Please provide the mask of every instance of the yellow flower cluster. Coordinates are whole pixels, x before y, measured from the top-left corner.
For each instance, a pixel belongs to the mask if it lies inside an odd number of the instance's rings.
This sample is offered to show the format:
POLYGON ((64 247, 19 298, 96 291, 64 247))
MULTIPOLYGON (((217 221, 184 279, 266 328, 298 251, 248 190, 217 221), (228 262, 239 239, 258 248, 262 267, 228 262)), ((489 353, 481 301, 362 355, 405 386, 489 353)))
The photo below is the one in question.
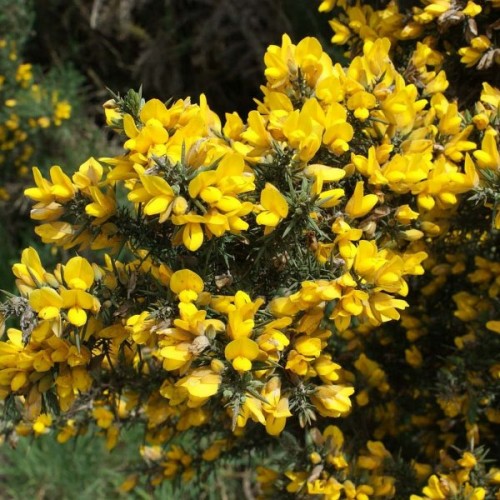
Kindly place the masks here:
POLYGON ((39 137, 42 130, 53 126, 58 127, 71 116, 71 106, 66 99, 61 99, 58 91, 46 87, 36 82, 31 64, 20 62, 15 42, 0 38, 0 99, 2 103, 2 111, 0 115, 0 199, 6 200, 10 197, 4 184, 15 181, 16 176, 26 177, 29 172, 30 164, 38 146, 39 137))
MULTIPOLYGON (((311 474, 307 471, 277 471, 263 466, 257 467, 257 478, 265 498, 271 498, 283 491, 298 494, 316 495, 335 500, 344 499, 396 498, 396 478, 388 471, 396 466, 395 460, 381 441, 368 441, 354 462, 346 451, 348 445, 342 432, 337 426, 329 425, 322 433, 316 427, 311 430, 311 451, 306 459, 317 468, 311 474), (361 475, 361 480, 353 478, 357 473, 361 475)), ((422 490, 423 496, 411 494, 407 497, 413 500, 440 500, 456 498, 463 498, 469 500, 484 500, 488 491, 488 487, 495 488, 500 482, 500 474, 497 468, 486 468, 481 461, 485 458, 480 450, 475 453, 465 452, 456 460, 446 453, 440 454, 440 473, 431 475, 422 490), (475 481, 473 476, 481 473, 485 479, 481 486, 474 486, 475 481)), ((413 462, 410 469, 414 475, 422 478, 429 475, 430 468, 423 463, 413 462)), ((404 483, 401 488, 406 492, 410 491, 404 483)), ((399 491, 399 497, 403 497, 399 491)))
MULTIPOLYGON (((445 55, 449 64, 451 57, 457 57, 465 67, 485 71, 490 70, 491 74, 483 77, 494 81, 495 69, 500 63, 500 52, 498 46, 498 38, 494 33, 496 17, 500 8, 499 2, 484 0, 467 1, 439 0, 420 0, 412 3, 411 7, 404 1, 393 0, 383 3, 383 7, 378 8, 369 2, 360 2, 323 1, 319 7, 320 12, 329 12, 336 6, 335 17, 329 22, 334 34, 332 42, 339 45, 348 45, 349 49, 347 55, 351 57, 359 52, 362 43, 386 37, 390 39, 393 46, 406 44, 410 41, 417 41, 413 48, 414 52, 407 70, 409 76, 415 70, 424 84, 429 84, 426 79, 433 79, 432 88, 445 86, 444 72, 439 71, 443 66, 445 55), (435 67, 431 77, 426 70, 422 79, 422 70, 415 62, 415 57, 424 64, 435 67)), ((408 54, 406 46, 399 55, 408 54)))
POLYGON ((411 495, 410 500, 444 499, 460 497, 472 500, 481 500, 485 499, 488 492, 487 486, 492 486, 500 484, 500 470, 496 468, 492 468, 487 471, 480 471, 486 476, 486 483, 479 486, 473 485, 474 479, 471 480, 471 476, 478 473, 482 466, 475 455, 469 452, 464 452, 460 458, 456 460, 444 453, 441 457, 441 462, 443 471, 436 475, 432 475, 429 479, 427 484, 422 490, 423 496, 415 495, 411 495))
MULTIPOLYGON (((499 363, 481 359, 481 344, 493 351, 499 326, 494 312, 498 294, 498 260, 492 234, 500 228, 498 189, 500 178, 498 131, 500 91, 485 82, 477 106, 466 114, 443 94, 448 78, 439 68, 442 56, 423 46, 412 56, 427 85, 412 83, 396 69, 390 57, 391 39, 367 36, 361 52, 345 68, 333 61, 315 38, 307 37, 296 45, 284 34, 281 46, 270 46, 264 57, 266 82, 262 98, 244 121, 237 113, 227 114, 224 123, 210 110, 204 96, 194 105, 188 97, 169 104, 131 92, 104 105, 108 124, 125 135, 122 156, 87 160, 71 176, 58 166, 50 168, 50 179, 34 168, 35 185, 24 192, 34 203, 31 217, 41 223, 35 230, 44 243, 87 251, 47 273, 34 249, 27 249, 13 269, 20 295, 7 301, 0 310, 4 317, 18 316, 20 328, 7 328, 7 340, 0 342, 0 396, 19 409, 14 432, 42 434, 56 428, 61 443, 84 431, 92 421, 113 448, 124 425, 142 423, 148 445, 141 450, 152 484, 179 477, 189 482, 208 461, 223 460, 248 447, 261 466, 256 476, 263 499, 283 490, 296 496, 321 495, 325 498, 402 498, 422 489, 426 499, 461 492, 479 500, 486 487, 471 470, 484 464, 474 445, 490 443, 499 412, 493 408, 499 363), (453 445, 466 451, 452 472, 432 474, 441 449, 453 445), (103 248, 109 253, 99 266, 90 257, 103 248), (283 442, 290 454, 269 453, 283 442), (445 480, 450 487, 434 494, 445 480)), ((122 488, 133 488, 135 475, 122 488)), ((323 11, 337 2, 323 2, 323 11)))

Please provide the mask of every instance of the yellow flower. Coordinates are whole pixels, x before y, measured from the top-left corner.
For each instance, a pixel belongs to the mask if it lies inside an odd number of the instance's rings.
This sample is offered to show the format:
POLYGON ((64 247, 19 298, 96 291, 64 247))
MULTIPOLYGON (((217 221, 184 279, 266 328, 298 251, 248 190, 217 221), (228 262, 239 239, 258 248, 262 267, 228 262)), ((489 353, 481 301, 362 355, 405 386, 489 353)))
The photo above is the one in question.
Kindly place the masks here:
POLYGON ((294 346, 298 353, 304 356, 317 358, 321 353, 321 339, 315 337, 305 336, 299 336, 294 342, 294 346))
POLYGON ((176 384, 177 387, 183 387, 188 391, 191 403, 195 407, 199 406, 205 402, 210 397, 216 394, 219 388, 221 381, 221 376, 208 368, 199 368, 194 370, 184 377, 179 380, 176 384))
POLYGON ((247 337, 242 336, 230 342, 225 348, 225 356, 227 360, 232 361, 233 368, 237 371, 242 372, 251 370, 252 366, 252 361, 258 357, 260 351, 257 343, 247 337))
POLYGON ((92 267, 87 260, 81 257, 73 257, 63 268, 63 272, 64 280, 70 289, 61 288, 60 292, 64 308, 68 308, 68 320, 73 324, 77 326, 83 326, 87 320, 87 315, 85 310, 91 310, 95 312, 99 310, 99 301, 89 293, 85 291, 91 287, 94 281, 94 272, 92 267))
POLYGON ((79 190, 84 190, 92 186, 97 186, 101 180, 103 173, 103 166, 91 156, 88 160, 81 164, 78 171, 74 173, 72 178, 73 182, 79 190))
POLYGON ((73 419, 69 419, 65 424, 65 425, 60 431, 57 435, 57 439, 58 443, 62 444, 67 442, 68 440, 77 435, 77 429, 75 425, 75 421, 73 419))
POLYGON ((313 89, 321 76, 325 68, 328 68, 329 63, 331 66, 331 60, 323 51, 320 42, 315 37, 305 37, 297 44, 294 55, 296 63, 300 71, 301 76, 305 79, 306 83, 313 89))
POLYGON ((437 500, 446 499, 448 495, 449 490, 445 483, 442 483, 437 475, 432 475, 429 479, 427 484, 422 491, 425 497, 421 497, 417 495, 411 495, 410 500, 437 500))
POLYGON ((171 277, 169 285, 171 290, 176 294, 179 295, 179 299, 183 302, 195 301, 204 288, 203 280, 194 272, 188 269, 184 269, 175 272, 171 277))
POLYGON ((108 409, 101 406, 92 410, 92 415, 96 422, 99 427, 103 429, 108 429, 112 424, 114 420, 114 414, 108 409))
POLYGON ((364 121, 368 118, 370 114, 370 110, 374 108, 377 104, 377 101, 374 95, 365 91, 361 90, 349 97, 347 102, 347 106, 349 110, 354 111, 354 116, 360 120, 364 121))
POLYGON ((331 42, 335 44, 342 45, 346 44, 351 36, 351 32, 349 28, 340 22, 336 19, 333 19, 328 22, 335 33, 335 35, 331 38, 331 42))
POLYGON ((54 111, 54 122, 57 127, 62 123, 62 120, 66 120, 70 118, 71 114, 72 107, 68 101, 61 101, 56 104, 54 111))
POLYGON ((483 88, 480 98, 481 101, 495 109, 498 109, 500 105, 500 90, 490 85, 486 82, 483 82, 482 86, 483 88))
POLYGON ((41 128, 49 128, 50 126, 50 118, 45 117, 47 116, 42 116, 37 120, 38 126, 39 124, 41 128))
POLYGON ((203 243, 204 239, 203 230, 201 224, 207 221, 205 217, 192 212, 184 214, 171 216, 172 223, 176 225, 183 226, 175 235, 173 241, 174 244, 179 244, 181 240, 187 249, 193 252, 199 249, 203 243))
MULTIPOLYGON (((264 57, 264 61, 266 68, 264 72, 265 75, 272 88, 277 88, 287 84, 289 72, 288 64, 287 64, 293 53, 294 46, 292 45, 290 37, 285 33, 282 37, 282 42, 281 46, 270 45, 264 57)), ((250 123, 250 114, 248 120, 250 123)))
POLYGON ((63 307, 63 298, 52 288, 45 286, 44 287, 34 290, 29 297, 30 306, 37 312, 40 318, 48 320, 59 317, 61 307, 63 307))
POLYGON ((52 417, 49 415, 44 413, 39 415, 36 419, 33 424, 33 429, 34 433, 38 436, 42 434, 45 434, 49 432, 49 428, 52 423, 52 417))
POLYGON ((153 148, 158 145, 163 145, 168 141, 169 135, 161 121, 156 118, 148 118, 141 130, 138 129, 132 116, 126 113, 123 118, 124 131, 129 138, 123 146, 131 151, 143 154, 148 154, 151 148, 153 148))
POLYGON ((420 213, 413 211, 409 205, 402 205, 397 208, 395 215, 396 219, 402 224, 410 224, 412 220, 418 219, 420 213))
POLYGON ((24 191, 24 194, 36 201, 40 202, 49 203, 52 201, 66 202, 72 199, 76 191, 76 187, 72 184, 71 180, 62 170, 60 166, 53 166, 50 170, 50 175, 52 183, 43 178, 40 171, 37 167, 33 167, 33 173, 35 182, 37 186, 36 188, 29 188, 24 191))
POLYGON ((86 205, 85 212, 92 217, 95 217, 94 224, 98 225, 102 224, 116 212, 116 201, 114 195, 114 190, 110 187, 105 195, 97 186, 90 186, 88 190, 90 195, 94 201, 86 205))
POLYGON ((341 104, 334 102, 329 107, 325 117, 325 132, 323 136, 323 143, 335 154, 339 155, 344 153, 349 150, 349 143, 352 139, 354 134, 354 129, 347 121, 347 111, 341 104))
POLYGON ((410 348, 405 350, 405 358, 407 363, 414 368, 418 368, 422 365, 423 361, 422 355, 419 349, 414 345, 410 348))
POLYGON ((369 213, 372 209, 378 202, 378 197, 373 194, 364 195, 364 181, 358 181, 353 194, 347 203, 345 209, 346 214, 353 218, 359 218, 364 216, 369 213))
POLYGON ((287 363, 285 368, 295 373, 300 376, 305 376, 308 372, 310 368, 309 363, 315 358, 305 356, 299 353, 295 350, 290 350, 287 357, 287 363))
POLYGON ((18 288, 21 293, 26 294, 32 289, 40 286, 46 283, 46 272, 41 263, 40 257, 37 252, 32 246, 23 250, 21 258, 21 263, 14 264, 12 268, 13 273, 18 279, 16 282, 18 288))
POLYGON ((15 77, 17 82, 20 82, 23 86, 29 82, 32 78, 32 65, 28 63, 26 63, 18 66, 15 77))
POLYGON ((500 320, 491 320, 493 321, 488 321, 485 326, 486 326, 487 329, 494 332, 500 334, 500 320))
POLYGON ((491 46, 491 42, 488 37, 482 35, 472 39, 469 47, 463 47, 458 50, 458 54, 462 56, 460 60, 465 65, 469 68, 474 66, 481 59, 483 55, 491 46))
POLYGON ((473 154, 477 161, 479 167, 495 170, 500 168, 500 156, 497 144, 498 133, 492 128, 488 128, 485 133, 481 145, 481 149, 474 151, 473 154))
POLYGON ((350 411, 351 407, 351 401, 349 398, 354 392, 354 388, 341 385, 326 385, 318 386, 311 397, 311 401, 321 415, 325 417, 338 417, 350 411))
POLYGON ((270 322, 265 327, 263 331, 257 340, 260 349, 268 353, 272 353, 275 351, 283 351, 285 347, 290 344, 289 338, 278 329, 284 328, 290 325, 292 321, 292 319, 288 317, 284 317, 270 322))
POLYGON ((261 206, 259 207, 261 211, 257 216, 256 221, 258 224, 266 226, 264 233, 266 235, 273 231, 282 219, 286 218, 288 214, 288 204, 285 198, 276 187, 269 183, 266 183, 265 188, 262 190, 260 200, 261 206))
POLYGON ((292 414, 289 409, 288 398, 281 397, 281 382, 279 377, 273 377, 267 382, 260 395, 268 402, 262 404, 262 409, 266 422, 266 430, 268 434, 275 436, 279 435, 285 427, 286 423, 286 418, 292 416, 292 414))
POLYGON ((448 88, 449 84, 446 74, 444 70, 441 70, 437 76, 433 78, 430 82, 425 85, 425 92, 428 94, 434 94, 440 92, 444 92, 448 88))
POLYGON ((172 210, 172 203, 175 198, 175 194, 172 188, 165 179, 154 175, 148 175, 143 174, 139 175, 142 186, 139 184, 128 194, 128 199, 134 203, 145 203, 144 212, 147 215, 160 215, 159 222, 162 223, 166 221, 170 215, 172 210))
POLYGON ((461 12, 467 16, 474 17, 478 15, 478 14, 482 12, 482 7, 476 3, 470 0, 467 3, 466 7, 461 12))
POLYGON ((246 141, 255 148, 254 154, 258 155, 267 150, 271 147, 271 135, 266 129, 266 124, 261 114, 257 111, 254 110, 249 112, 247 129, 241 133, 241 138, 246 141))
POLYGON ((151 119, 155 119, 159 121, 163 126, 167 127, 170 125, 171 117, 171 113, 166 107, 164 103, 158 99, 151 99, 145 103, 140 112, 140 118, 143 123, 147 123, 151 119))
POLYGON ((291 147, 297 150, 299 159, 306 162, 313 158, 321 145, 321 137, 323 133, 323 126, 320 122, 323 113, 317 99, 308 99, 300 111, 296 110, 290 113, 283 124, 282 130, 291 147))
POLYGON ((418 100, 418 92, 416 86, 412 84, 407 85, 401 75, 397 74, 395 77, 395 90, 384 100, 379 104, 387 120, 403 133, 407 133, 413 129, 418 112, 422 110, 426 105, 427 101, 423 99, 418 100))

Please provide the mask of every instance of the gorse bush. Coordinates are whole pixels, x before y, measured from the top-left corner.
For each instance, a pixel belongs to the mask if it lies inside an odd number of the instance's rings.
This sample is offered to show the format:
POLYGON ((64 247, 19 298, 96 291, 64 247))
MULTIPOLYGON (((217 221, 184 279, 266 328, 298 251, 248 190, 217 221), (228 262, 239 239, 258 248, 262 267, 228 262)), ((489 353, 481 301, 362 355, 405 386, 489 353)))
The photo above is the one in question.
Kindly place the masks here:
POLYGON ((322 495, 326 498, 495 499, 500 491, 500 478, 495 447, 498 422, 500 322, 498 316, 500 265, 498 258, 499 151, 498 138, 500 91, 485 81, 476 104, 465 110, 444 94, 448 83, 444 70, 423 85, 410 80, 391 60, 391 41, 384 37, 364 40, 362 49, 345 67, 331 59, 316 39, 308 36, 296 45, 284 34, 281 45, 271 45, 264 56, 266 84, 261 98, 245 120, 231 112, 222 121, 209 107, 203 94, 195 104, 188 98, 165 103, 131 91, 104 104, 108 124, 123 135, 123 155, 85 161, 72 175, 55 165, 48 176, 34 168, 35 185, 24 192, 35 202, 31 215, 39 224, 35 231, 45 244, 76 251, 75 256, 47 271, 34 248, 27 248, 13 268, 19 293, 2 304, 7 339, 0 343, 0 395, 5 401, 5 436, 56 433, 61 444, 91 429, 104 437, 109 450, 117 444, 122 428, 142 425, 146 440, 140 451, 143 460, 121 488, 127 492, 142 480, 155 486, 166 480, 189 485, 184 495, 200 497, 226 477, 248 497, 281 498, 322 495))

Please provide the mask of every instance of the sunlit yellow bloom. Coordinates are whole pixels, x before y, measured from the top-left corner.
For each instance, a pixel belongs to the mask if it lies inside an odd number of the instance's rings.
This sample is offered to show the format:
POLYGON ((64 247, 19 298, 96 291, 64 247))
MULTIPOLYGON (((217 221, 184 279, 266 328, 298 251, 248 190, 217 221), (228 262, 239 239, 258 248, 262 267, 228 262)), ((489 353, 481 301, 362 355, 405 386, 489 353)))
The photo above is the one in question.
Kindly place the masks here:
POLYGON ((264 119, 260 113, 256 110, 249 112, 247 129, 240 134, 242 138, 255 148, 255 154, 258 155, 262 152, 265 151, 271 147, 271 135, 266 129, 266 125, 264 119))
POLYGON ((328 22, 335 33, 333 37, 331 38, 331 42, 335 44, 342 45, 346 44, 349 39, 351 35, 351 32, 349 28, 340 22, 336 19, 333 19, 328 22))
POLYGON ((426 84, 425 88, 426 94, 433 94, 439 92, 444 92, 448 88, 449 84, 445 71, 440 71, 430 82, 426 84))
POLYGON ((313 177, 315 181, 312 187, 312 192, 316 194, 320 194, 322 192, 324 183, 336 182, 342 179, 345 175, 345 171, 342 169, 319 164, 312 164, 307 166, 304 170, 305 175, 309 177, 313 177))
POLYGON ((354 130, 351 124, 347 123, 347 111, 341 104, 333 102, 329 107, 325 117, 325 132, 323 136, 323 143, 326 144, 331 151, 339 155, 344 153, 349 150, 349 143, 352 139, 354 134, 354 130))
POLYGON ((60 312, 61 307, 63 307, 63 298, 52 288, 45 286, 32 291, 29 298, 31 307, 37 312, 39 317, 43 319, 53 319, 58 317, 60 312))
POLYGON ((345 209, 346 214, 352 218, 359 218, 364 216, 369 213, 372 209, 378 202, 378 197, 373 194, 364 195, 364 181, 358 181, 353 194, 347 203, 345 209))
POLYGON ((89 189, 89 193, 94 201, 86 205, 85 212, 89 215, 96 218, 93 224, 102 224, 116 212, 116 201, 114 195, 114 191, 110 188, 105 195, 98 187, 92 186, 89 189))
POLYGON ((221 380, 221 376, 209 369, 205 368, 199 368, 194 370, 177 382, 176 386, 185 388, 188 392, 192 403, 194 407, 201 405, 211 396, 217 393, 221 380))
POLYGON ((320 414, 325 417, 338 417, 350 411, 351 407, 351 401, 349 398, 354 392, 354 388, 340 385, 323 385, 317 387, 315 392, 311 397, 312 402, 320 414))
POLYGON ((266 226, 264 233, 266 235, 273 231, 282 219, 286 218, 288 214, 288 204, 286 200, 279 190, 270 183, 266 183, 265 187, 261 193, 260 202, 261 212, 256 216, 256 221, 258 224, 266 226))
POLYGON ((463 47, 458 50, 458 53, 463 57, 459 60, 467 66, 465 67, 471 67, 475 65, 480 60, 483 55, 491 46, 491 42, 487 36, 482 35, 472 39, 469 47, 463 47))
POLYGON ((183 269, 172 274, 169 285, 171 290, 176 294, 179 295, 180 300, 184 302, 192 301, 197 299, 199 294, 203 291, 204 287, 203 280, 194 272, 188 269, 183 269))
POLYGON ((21 263, 14 264, 12 268, 13 273, 18 279, 16 282, 18 288, 21 293, 27 294, 30 289, 39 287, 46 282, 46 272, 43 266, 42 266, 40 258, 37 252, 32 246, 23 250, 21 258, 21 263))
POLYGON ((185 214, 172 216, 171 220, 175 225, 184 226, 178 230, 177 237, 174 237, 173 244, 180 244, 181 241, 187 249, 194 252, 203 244, 204 239, 203 230, 201 224, 205 222, 205 217, 192 212, 190 212, 185 214))
POLYGON ((148 153, 150 149, 156 145, 161 145, 166 143, 169 137, 168 133, 161 121, 152 117, 147 119, 143 127, 139 130, 136 125, 134 119, 131 115, 127 114, 123 117, 124 132, 130 138, 125 142, 124 147, 132 151, 144 154, 148 153))
POLYGON ((492 86, 484 81, 482 85, 483 89, 480 97, 481 101, 491 106, 495 109, 498 109, 500 106, 500 90, 492 86))
POLYGON ((170 185, 163 178, 152 175, 140 175, 141 184, 136 187, 128 195, 129 200, 135 203, 145 203, 144 212, 147 215, 160 215, 159 220, 160 223, 165 222, 170 215, 175 194, 170 185))
POLYGON ((108 429, 112 424, 115 418, 113 412, 108 409, 104 407, 100 406, 92 410, 92 417, 96 420, 96 424, 100 427, 104 429, 108 429))
POLYGON ((253 361, 259 356, 259 347, 257 343, 247 337, 240 337, 228 343, 225 349, 225 356, 227 360, 232 361, 232 364, 235 370, 242 372, 251 370, 253 361))
POLYGON ((54 124, 57 126, 61 125, 62 121, 71 118, 71 113, 72 107, 68 101, 61 101, 56 104, 54 111, 54 124))
POLYGON ((261 396, 268 402, 262 404, 262 409, 266 422, 266 430, 268 434, 275 436, 279 435, 284 430, 286 422, 286 418, 292 416, 292 414, 289 409, 288 398, 281 396, 281 382, 279 377, 273 377, 267 382, 262 391, 261 396))
POLYGON ((497 142, 498 140, 498 133, 492 128, 490 128, 485 131, 483 139, 481 143, 481 148, 473 152, 473 154, 477 161, 479 167, 495 170, 500 168, 500 156, 497 142))
POLYGON ((376 107, 377 101, 374 95, 369 93, 365 91, 360 90, 359 92, 355 92, 347 101, 347 106, 349 110, 354 111, 354 116, 360 120, 364 121, 368 118, 370 114, 370 110, 376 107))
POLYGON ((53 166, 50 170, 51 183, 43 178, 40 171, 37 167, 33 167, 33 175, 37 188, 29 188, 25 190, 25 195, 39 202, 48 202, 56 200, 56 201, 65 202, 73 198, 76 191, 75 187, 72 183, 70 178, 63 172, 60 166, 53 166))
POLYGON ((78 188, 78 189, 83 190, 92 186, 97 186, 101 180, 103 173, 103 167, 98 161, 91 157, 87 161, 80 165, 79 170, 73 174, 72 178, 73 182, 78 188))
POLYGON ((290 113, 284 122, 282 127, 282 131, 291 147, 298 151, 298 157, 303 161, 308 161, 313 158, 321 145, 321 139, 324 128, 321 122, 323 113, 316 99, 308 99, 300 111, 296 110, 290 113))

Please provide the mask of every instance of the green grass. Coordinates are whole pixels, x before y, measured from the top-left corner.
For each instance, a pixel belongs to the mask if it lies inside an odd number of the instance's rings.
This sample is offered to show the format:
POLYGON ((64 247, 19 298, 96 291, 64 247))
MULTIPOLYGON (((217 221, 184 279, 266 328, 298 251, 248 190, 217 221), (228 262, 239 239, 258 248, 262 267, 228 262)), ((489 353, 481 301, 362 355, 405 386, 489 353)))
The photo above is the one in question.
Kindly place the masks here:
POLYGON ((36 438, 20 438, 15 449, 6 444, 0 445, 0 500, 24 500, 28 498, 36 500, 103 500, 124 498, 138 500, 175 500, 181 498, 187 500, 217 500, 221 499, 234 500, 240 497, 240 479, 236 480, 230 472, 223 473, 216 482, 212 481, 186 484, 165 481, 155 489, 149 488, 139 485, 131 492, 125 493, 119 491, 119 487, 131 472, 130 465, 143 461, 138 454, 141 441, 140 432, 131 430, 124 433, 121 441, 111 453, 106 450, 103 439, 95 436, 83 436, 62 445, 57 442, 55 436, 50 434, 36 438))
POLYGON ((15 450, 5 444, 0 447, 0 483, 2 487, 0 493, 1 500, 13 500, 31 498, 38 500, 52 499, 65 500, 96 500, 122 497, 144 499, 154 498, 151 494, 140 488, 134 492, 126 495, 119 493, 118 488, 127 476, 127 467, 138 458, 139 439, 133 435, 126 436, 125 443, 120 444, 110 453, 106 450, 102 439, 84 436, 60 446, 52 434, 35 439, 21 438, 15 450))

